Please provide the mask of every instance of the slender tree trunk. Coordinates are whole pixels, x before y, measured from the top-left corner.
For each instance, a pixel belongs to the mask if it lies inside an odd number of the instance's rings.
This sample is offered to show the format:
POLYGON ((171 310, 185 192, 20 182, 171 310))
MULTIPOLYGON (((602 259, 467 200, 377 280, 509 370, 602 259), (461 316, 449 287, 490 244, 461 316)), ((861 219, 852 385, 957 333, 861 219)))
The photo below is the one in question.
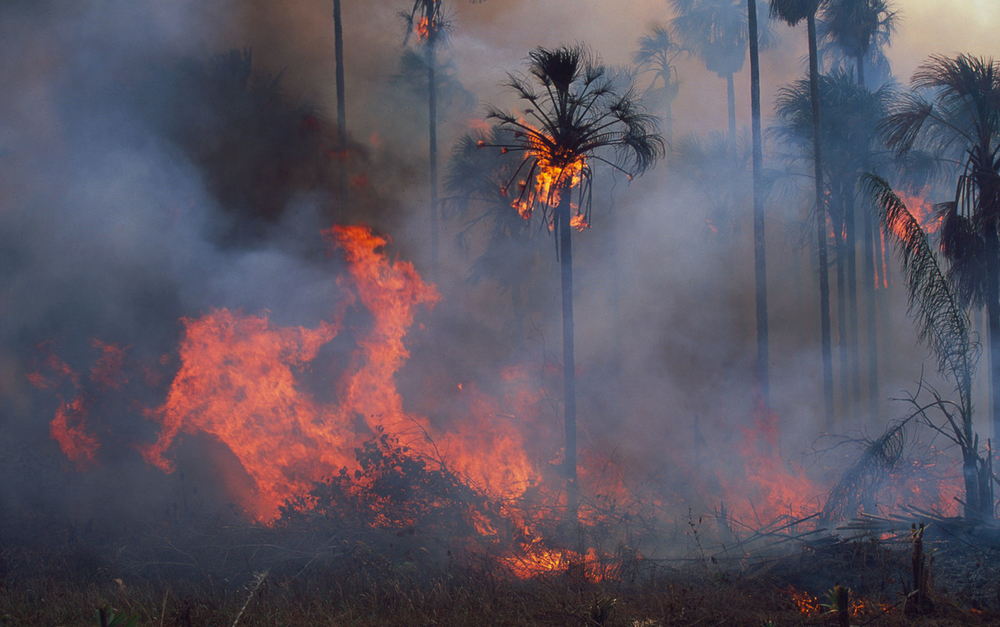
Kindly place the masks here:
MULTIPOLYGON (((879 422, 878 417, 879 405, 878 356, 876 282, 879 274, 875 268, 875 248, 882 245, 881 238, 876 238, 875 218, 866 200, 861 213, 863 221, 863 238, 862 277, 866 306, 867 351, 868 363, 869 421, 872 427, 877 427, 879 422)), ((857 80, 859 85, 865 88, 864 54, 856 56, 857 80)))
MULTIPOLYGON (((727 92, 728 114, 729 126, 728 135, 731 145, 735 148, 736 142, 736 124, 735 101, 735 96, 734 75, 731 73, 726 76, 727 84, 727 92)), ((734 150, 734 156, 736 151, 734 150)))
POLYGON ((337 95, 337 132, 338 144, 337 148, 339 157, 343 160, 338 171, 338 192, 342 202, 346 195, 347 187, 347 167, 346 159, 343 159, 347 144, 346 117, 346 106, 342 25, 341 14, 341 0, 333 0, 333 12, 335 43, 335 79, 337 95))
POLYGON ((431 269, 432 280, 437 281, 438 277, 439 243, 439 225, 437 155, 437 93, 436 70, 436 42, 429 40, 427 46, 428 86, 430 184, 431 269))
POLYGON ((864 211, 864 234, 863 279, 865 287, 867 339, 868 373, 869 407, 870 424, 874 427, 879 423, 878 416, 880 399, 878 371, 877 315, 876 306, 876 294, 875 287, 876 275, 874 267, 874 247, 879 245, 875 237, 874 218, 870 211, 864 211))
POLYGON ((844 213, 843 198, 839 191, 839 187, 831 183, 834 192, 831 198, 831 205, 830 218, 833 225, 836 269, 838 352, 840 392, 840 407, 839 416, 843 416, 848 414, 851 402, 850 385, 850 361, 848 345, 847 311, 845 258, 846 258, 844 235, 844 213))
POLYGON ((827 246, 827 225, 822 168, 819 97, 818 86, 818 56, 815 13, 807 17, 810 69, 809 73, 811 106, 814 146, 814 172, 817 225, 820 296, 820 309, 824 400, 825 416, 827 427, 832 429, 834 420, 832 349, 830 326, 830 303, 827 246))
POLYGON ((346 109, 343 40, 341 13, 341 0, 333 0, 333 11, 335 42, 335 61, 336 65, 335 74, 337 97, 337 117, 339 150, 344 150, 346 146, 346 109))
POLYGON ((766 260, 765 219, 763 201, 763 172, 758 32, 756 0, 747 0, 749 35, 751 84, 752 139, 754 252, 756 316, 757 330, 757 358, 756 365, 757 381, 764 404, 769 407, 769 366, 768 315, 766 281, 766 260))
POLYGON ((990 378, 992 431, 994 439, 999 439, 1000 429, 1000 286, 998 282, 1000 275, 1000 244, 995 229, 987 229, 986 239, 987 293, 986 313, 987 319, 990 351, 990 378))
POLYGON ((845 236, 844 254, 846 255, 846 276, 848 295, 848 335, 849 379, 851 403, 850 408, 852 412, 856 410, 860 401, 860 359, 859 336, 857 250, 856 219, 853 194, 854 184, 842 186, 842 200, 844 204, 845 236))
POLYGON ((575 382, 574 319, 573 302, 572 231, 570 224, 570 190, 566 189, 561 192, 556 218, 559 222, 559 239, 563 324, 564 411, 565 443, 565 467, 567 479, 568 507, 569 522, 575 525, 578 516, 579 492, 577 466, 577 438, 575 382))

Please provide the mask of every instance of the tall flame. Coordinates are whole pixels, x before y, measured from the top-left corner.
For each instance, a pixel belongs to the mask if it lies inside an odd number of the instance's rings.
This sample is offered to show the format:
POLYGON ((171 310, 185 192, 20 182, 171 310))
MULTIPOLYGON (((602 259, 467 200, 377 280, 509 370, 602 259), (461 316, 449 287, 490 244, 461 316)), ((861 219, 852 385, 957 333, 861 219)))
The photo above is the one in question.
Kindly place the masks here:
POLYGON ((174 468, 166 453, 181 432, 210 434, 229 447, 256 484, 260 494, 244 505, 261 520, 272 519, 285 499, 307 492, 313 483, 353 463, 353 451, 361 439, 354 426, 359 417, 372 429, 385 420, 402 415, 402 402, 392 379, 409 354, 402 343, 419 305, 433 305, 439 297, 434 287, 422 282, 410 262, 390 262, 379 250, 389 242, 361 226, 335 227, 325 233, 344 251, 360 301, 372 312, 373 323, 353 356, 353 367, 341 383, 342 395, 337 404, 320 404, 297 384, 296 373, 310 366, 320 349, 340 332, 341 322, 322 323, 315 329, 276 326, 264 315, 248 315, 221 309, 196 319, 184 319, 185 335, 179 350, 182 365, 169 390, 165 403, 148 414, 163 425, 157 442, 141 449, 146 461, 168 472, 174 468))

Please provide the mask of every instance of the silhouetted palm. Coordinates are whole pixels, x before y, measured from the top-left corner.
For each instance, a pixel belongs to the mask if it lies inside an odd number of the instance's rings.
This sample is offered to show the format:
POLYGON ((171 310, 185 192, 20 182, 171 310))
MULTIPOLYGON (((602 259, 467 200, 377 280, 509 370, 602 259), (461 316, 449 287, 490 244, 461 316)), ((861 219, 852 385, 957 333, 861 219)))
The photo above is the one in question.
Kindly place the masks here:
POLYGON ((640 72, 653 72, 652 82, 642 95, 645 100, 663 105, 665 112, 663 118, 666 138, 668 142, 672 139, 672 103, 679 93, 680 83, 674 61, 684 50, 666 27, 655 27, 651 34, 642 36, 638 41, 638 48, 631 57, 640 72))
POLYGON ((989 335, 993 434, 1000 433, 1000 282, 1000 63, 986 58, 961 55, 954 58, 933 56, 916 71, 911 81, 912 92, 899 100, 884 124, 885 139, 900 155, 919 147, 955 165, 956 191, 953 199, 938 206, 943 217, 940 235, 942 251, 950 263, 949 275, 962 302, 986 310, 989 335))
POLYGON ((523 338, 523 318, 528 305, 527 290, 539 260, 537 230, 512 207, 507 187, 520 189, 527 172, 517 173, 522 157, 498 147, 513 142, 512 132, 493 127, 488 133, 477 131, 463 136, 454 148, 445 181, 449 195, 443 202, 444 215, 455 215, 466 219, 465 227, 459 236, 464 240, 467 231, 485 224, 488 234, 485 250, 473 263, 470 279, 473 283, 486 279, 496 281, 502 290, 510 294, 513 314, 504 325, 515 345, 523 338))
POLYGON ((572 229, 590 225, 592 163, 605 163, 631 178, 648 170, 664 152, 663 141, 657 132, 655 119, 637 104, 634 86, 629 82, 613 75, 581 46, 552 49, 538 48, 528 54, 528 75, 510 74, 507 86, 529 106, 520 115, 489 106, 487 118, 496 121, 501 130, 510 133, 511 141, 492 146, 517 154, 521 159, 515 176, 525 171, 525 185, 517 190, 515 204, 523 218, 530 218, 537 208, 555 236, 560 261, 563 321, 566 449, 565 463, 570 489, 570 517, 575 520, 577 500, 577 457, 572 257, 572 229), (579 197, 575 207, 570 198, 574 189, 579 197))
POLYGON ((846 56, 853 60, 857 79, 860 84, 865 85, 865 62, 885 58, 881 51, 889 44, 892 36, 895 32, 898 20, 898 14, 893 8, 890 0, 827 0, 820 13, 819 32, 820 37, 831 42, 846 56))
MULTIPOLYGON (((827 40, 832 48, 852 60, 858 84, 865 86, 865 68, 867 62, 888 74, 888 62, 882 50, 888 46, 896 28, 898 17, 889 0, 828 0, 821 10, 819 28, 821 38, 827 40)), ((876 297, 876 268, 884 268, 884 248, 882 239, 874 227, 875 217, 866 205, 861 212, 863 228, 863 249, 862 282, 865 291, 868 356, 869 365, 870 413, 873 421, 877 415, 878 371, 876 297)))
MULTIPOLYGON (((814 141, 813 149, 815 200, 817 223, 817 242, 819 273, 822 363, 823 367, 824 405, 827 426, 831 427, 834 420, 832 359, 832 346, 830 324, 830 300, 827 243, 827 213, 824 194, 821 141, 814 141)), ((818 83, 819 74, 816 23, 816 13, 822 0, 769 0, 771 14, 794 27, 805 18, 807 22, 809 57, 809 74, 811 117, 814 139, 821 137, 821 125, 818 83)))
POLYGON ((412 9, 408 12, 401 12, 400 16, 407 25, 404 41, 404 45, 409 42, 410 36, 415 36, 419 44, 423 47, 426 58, 429 123, 429 164, 431 220, 431 259, 432 273, 436 279, 439 250, 439 223, 437 156, 437 89, 438 81, 435 75, 437 70, 437 48, 446 40, 451 24, 444 13, 442 0, 415 0, 412 9))
MULTIPOLYGON (((857 400, 860 388, 857 288, 857 248, 855 199, 858 180, 861 174, 885 163, 888 157, 878 138, 877 126, 883 119, 894 96, 893 90, 885 85, 874 93, 857 84, 850 74, 841 71, 819 78, 820 103, 825 121, 821 133, 824 173, 829 188, 830 210, 837 251, 838 301, 841 347, 841 365, 844 406, 857 400)), ((808 79, 802 79, 780 90, 776 102, 776 112, 784 125, 778 130, 807 154, 813 142, 810 88, 808 79)), ((869 390, 872 395, 877 394, 877 387, 869 390)))
MULTIPOLYGON (((705 64, 707 69, 726 79, 730 140, 735 142, 736 130, 734 75, 742 70, 747 55, 749 36, 748 17, 745 0, 669 0, 676 16, 671 23, 672 31, 678 34, 685 48, 699 57, 705 64)), ((766 15, 757 21, 762 31, 767 22, 766 15)), ((762 34, 760 38, 764 40, 770 39, 768 35, 762 34)))

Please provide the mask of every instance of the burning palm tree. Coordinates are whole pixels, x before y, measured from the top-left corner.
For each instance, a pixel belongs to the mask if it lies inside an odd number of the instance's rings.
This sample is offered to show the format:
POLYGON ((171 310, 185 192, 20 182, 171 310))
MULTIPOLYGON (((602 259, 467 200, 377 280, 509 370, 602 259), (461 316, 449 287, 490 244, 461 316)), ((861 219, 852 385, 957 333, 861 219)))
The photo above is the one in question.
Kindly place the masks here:
POLYGON ((631 178, 650 169, 664 151, 664 143, 657 131, 656 121, 636 101, 634 85, 608 71, 582 46, 553 49, 537 48, 528 54, 528 75, 510 74, 506 86, 528 105, 519 115, 489 106, 486 119, 495 120, 501 130, 510 133, 510 142, 496 145, 483 141, 478 145, 518 154, 522 158, 511 183, 523 172, 527 173, 516 191, 513 205, 526 220, 539 208, 545 223, 555 235, 560 264, 563 320, 565 407, 565 468, 569 484, 571 520, 575 520, 578 501, 572 255, 572 229, 590 226, 592 163, 603 163, 631 178), (575 204, 571 198, 575 189, 577 196, 575 204))

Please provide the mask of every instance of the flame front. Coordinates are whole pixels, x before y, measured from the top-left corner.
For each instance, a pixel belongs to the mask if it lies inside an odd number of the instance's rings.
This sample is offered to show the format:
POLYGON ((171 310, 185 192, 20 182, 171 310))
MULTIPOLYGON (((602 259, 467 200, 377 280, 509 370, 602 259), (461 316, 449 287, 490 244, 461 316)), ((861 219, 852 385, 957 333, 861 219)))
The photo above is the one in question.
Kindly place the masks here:
POLYGON ((172 383, 165 403, 148 414, 163 425, 158 441, 141 449, 146 461, 168 472, 174 468, 166 453, 181 432, 210 434, 229 447, 255 482, 259 493, 243 505, 257 518, 268 521, 277 515, 279 506, 291 497, 306 493, 313 483, 354 463, 353 451, 362 438, 353 425, 360 416, 372 429, 386 419, 402 416, 402 402, 392 379, 409 354, 402 343, 418 307, 434 305, 438 298, 435 288, 422 282, 409 262, 391 262, 378 250, 389 242, 363 227, 336 227, 325 233, 344 251, 359 299, 374 315, 370 330, 358 341, 352 368, 338 387, 344 391, 337 404, 319 404, 297 384, 296 373, 310 366, 320 349, 338 334, 341 324, 324 322, 314 329, 275 326, 265 315, 248 315, 221 309, 196 319, 184 319, 185 335, 180 347, 181 368, 172 383))

